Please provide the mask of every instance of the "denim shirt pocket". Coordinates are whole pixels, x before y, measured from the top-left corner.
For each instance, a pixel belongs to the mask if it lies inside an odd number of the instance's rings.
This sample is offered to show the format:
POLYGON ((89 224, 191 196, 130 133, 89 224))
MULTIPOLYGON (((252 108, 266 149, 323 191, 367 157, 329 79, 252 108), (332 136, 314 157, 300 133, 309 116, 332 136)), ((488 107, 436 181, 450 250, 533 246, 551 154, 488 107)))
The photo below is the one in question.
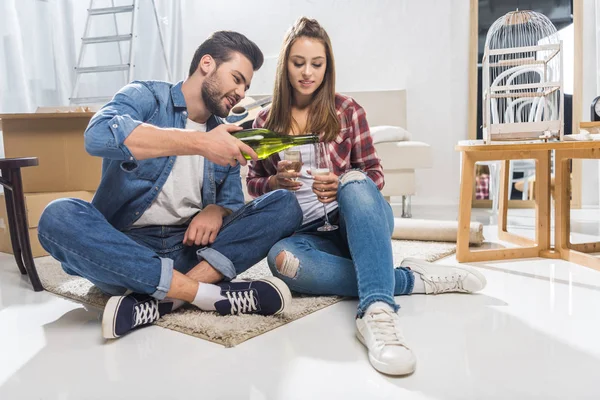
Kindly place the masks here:
POLYGON ((137 161, 138 166, 133 172, 137 178, 146 180, 153 181, 157 180, 164 168, 165 163, 169 159, 166 157, 162 157, 160 158, 141 160, 137 161))

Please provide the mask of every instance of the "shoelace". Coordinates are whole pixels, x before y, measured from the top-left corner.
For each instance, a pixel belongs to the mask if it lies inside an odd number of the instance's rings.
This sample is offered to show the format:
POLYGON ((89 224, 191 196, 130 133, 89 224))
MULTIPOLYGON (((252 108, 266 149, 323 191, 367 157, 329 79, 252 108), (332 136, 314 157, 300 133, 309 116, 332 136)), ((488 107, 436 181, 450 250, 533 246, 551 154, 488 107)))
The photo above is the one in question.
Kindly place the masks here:
POLYGON ((134 327, 137 326, 152 323, 160 317, 157 301, 151 300, 153 301, 147 301, 138 305, 134 306, 135 314, 135 318, 134 327))
POLYGON ((427 286, 428 293, 432 292, 435 294, 443 293, 452 291, 465 292, 467 291, 463 288, 463 281, 464 277, 459 274, 455 275, 445 276, 422 276, 423 280, 427 286))
POLYGON ((246 313, 257 310, 256 300, 254 297, 254 290, 247 290, 240 292, 235 292, 227 291, 226 295, 231 305, 231 314, 239 314, 246 313))
POLYGON ((367 321, 370 323, 373 334, 376 341, 384 346, 391 345, 396 345, 405 346, 404 338, 396 324, 397 320, 397 315, 392 310, 380 309, 376 309, 371 312, 367 321))

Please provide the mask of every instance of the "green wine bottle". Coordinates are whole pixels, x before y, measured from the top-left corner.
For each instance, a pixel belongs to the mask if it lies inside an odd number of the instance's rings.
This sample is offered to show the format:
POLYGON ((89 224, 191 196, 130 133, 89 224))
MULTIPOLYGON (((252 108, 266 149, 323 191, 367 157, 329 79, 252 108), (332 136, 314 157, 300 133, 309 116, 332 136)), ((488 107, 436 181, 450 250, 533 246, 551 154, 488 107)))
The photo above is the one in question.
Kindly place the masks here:
MULTIPOLYGON (((280 134, 267 129, 258 128, 247 129, 234 133, 233 135, 251 147, 257 153, 259 161, 265 159, 273 154, 298 145, 311 144, 319 142, 319 135, 307 135, 297 136, 280 134)), ((249 160, 252 159, 244 153, 244 157, 249 160)))

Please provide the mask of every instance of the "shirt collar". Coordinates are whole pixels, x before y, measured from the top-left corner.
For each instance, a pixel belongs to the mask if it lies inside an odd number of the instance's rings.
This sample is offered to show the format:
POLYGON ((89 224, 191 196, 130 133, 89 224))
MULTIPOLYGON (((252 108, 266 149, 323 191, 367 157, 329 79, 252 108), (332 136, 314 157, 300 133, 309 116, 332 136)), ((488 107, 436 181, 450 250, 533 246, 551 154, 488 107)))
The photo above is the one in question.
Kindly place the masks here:
POLYGON ((172 100, 175 107, 187 108, 184 96, 182 91, 182 87, 183 81, 181 81, 176 84, 172 86, 171 91, 172 100))

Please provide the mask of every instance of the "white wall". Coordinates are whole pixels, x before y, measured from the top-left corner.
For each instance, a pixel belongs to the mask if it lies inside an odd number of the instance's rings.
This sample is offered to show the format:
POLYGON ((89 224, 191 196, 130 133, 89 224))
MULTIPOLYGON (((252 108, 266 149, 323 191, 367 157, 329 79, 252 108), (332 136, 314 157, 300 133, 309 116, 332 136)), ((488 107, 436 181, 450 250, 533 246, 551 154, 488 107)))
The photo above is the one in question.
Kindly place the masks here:
MULTIPOLYGON (((272 92, 277 55, 285 32, 298 17, 303 15, 317 19, 327 30, 331 38, 336 59, 338 91, 361 91, 407 89, 408 128, 415 139, 431 144, 433 152, 433 169, 417 171, 417 195, 413 200, 415 204, 458 204, 459 188, 459 156, 454 150, 455 143, 468 137, 468 104, 469 0, 231 0, 225 1, 157 0, 163 30, 167 40, 174 80, 184 79, 196 47, 213 31, 227 29, 239 31, 255 41, 265 54, 265 64, 255 75, 249 95, 272 92)), ((596 42, 596 0, 584 2, 584 67, 583 120, 589 120, 589 105, 600 89, 597 77, 596 42)), ((583 163, 582 204, 586 206, 599 204, 599 161, 586 159, 583 163)), ((156 75, 155 65, 143 65, 140 61, 138 78, 145 79, 147 74, 156 75)), ((84 10, 83 1, 74 2, 74 14, 84 10)), ((146 23, 153 16, 147 11, 144 16, 146 23)), ((152 38, 152 48, 157 46, 156 38, 152 38)), ((83 29, 83 19, 75 22, 83 29)), ((156 29, 146 26, 146 30, 156 29)))
POLYGON ((326 28, 331 38, 337 66, 338 91, 350 91, 404 88, 406 74, 405 55, 401 53, 404 46, 406 32, 404 28, 406 17, 402 4, 406 1, 384 0, 369 1, 363 0, 324 1, 304 0, 287 1, 275 0, 248 1, 244 0, 230 0, 225 2, 186 2, 183 22, 185 31, 183 49, 183 57, 190 60, 197 46, 213 31, 227 29, 235 30, 244 34, 257 43, 265 55, 265 63, 255 76, 250 93, 268 93, 272 91, 277 57, 285 32, 300 15, 315 18, 326 28))
POLYGON ((458 204, 460 177, 459 154, 453 150, 457 142, 468 138, 468 93, 469 13, 469 0, 440 1, 432 0, 407 1, 407 20, 402 34, 410 37, 403 61, 408 67, 406 80, 408 129, 415 135, 416 139, 431 144, 433 151, 433 168, 429 170, 418 170, 417 175, 417 195, 414 199, 415 204, 458 204))
MULTIPOLYGON (((407 89, 408 127, 415 139, 432 144, 434 156, 433 169, 417 171, 417 195, 413 201, 418 204, 457 204, 459 179, 458 155, 452 150, 457 141, 467 137, 468 45, 469 0, 230 0, 226 1, 156 0, 168 46, 167 52, 173 68, 173 80, 185 79, 195 48, 214 30, 230 29, 244 33, 259 45, 266 57, 264 66, 256 74, 249 94, 263 94, 272 92, 277 55, 285 32, 298 17, 303 15, 318 19, 330 34, 336 59, 338 92, 407 89)), ((162 60, 156 55, 150 57, 147 52, 158 45, 154 32, 152 37, 147 33, 156 30, 148 5, 150 0, 141 0, 145 12, 140 13, 140 33, 146 49, 136 55, 136 79, 165 79, 156 74, 162 60)), ((68 2, 73 16, 73 40, 63 44, 77 55, 86 17, 87 0, 62 0, 68 2)), ((13 112, 33 111, 37 105, 66 105, 71 86, 60 96, 62 104, 33 104, 13 112)), ((105 26, 92 26, 94 34, 112 34, 112 23, 105 26)), ((90 52, 89 56, 105 61, 106 54, 90 52)), ((99 85, 93 79, 81 85, 89 89, 99 85)), ((102 0, 96 7, 109 6, 109 0, 102 0)), ((71 70, 76 60, 70 59, 67 70, 71 70)), ((41 7, 37 2, 31 6, 41 7)), ((126 2, 117 0, 118 5, 126 2)))
MULTIPOLYGON (((265 65, 256 74, 249 94, 272 92, 277 55, 286 30, 301 15, 318 19, 330 36, 336 59, 338 91, 364 91, 394 89, 407 89, 408 127, 415 139, 432 144, 434 156, 433 169, 417 171, 417 195, 414 199, 414 204, 458 204, 459 180, 459 155, 453 150, 457 140, 467 139, 469 0, 329 0, 325 1, 305 0, 286 1, 276 0, 251 1, 243 0, 231 0, 224 2, 185 2, 183 57, 189 61, 196 47, 214 30, 231 29, 245 34, 259 45, 266 57, 265 65)), ((177 71, 179 77, 184 76, 186 71, 177 71)))
MULTIPOLYGON (((266 57, 264 67, 256 73, 250 93, 270 93, 273 87, 276 59, 285 32, 298 16, 304 15, 318 19, 331 37, 336 58, 338 91, 407 89, 408 127, 415 139, 432 144, 434 158, 432 170, 417 170, 417 196, 413 199, 416 204, 458 204, 459 182, 459 155, 453 150, 457 141, 467 138, 469 19, 469 0, 230 0, 226 1, 156 0, 167 41, 169 57, 172 63, 174 80, 184 79, 192 56, 197 46, 213 31, 223 29, 236 30, 245 34, 260 46, 266 57)), ((589 103, 600 92, 596 44, 596 0, 584 2, 584 74, 583 119, 589 121, 589 103)), ((600 195, 598 187, 599 173, 597 161, 585 161, 583 172, 583 205, 597 205, 600 195)), ((73 16, 74 46, 79 51, 79 38, 83 29, 88 1, 69 0, 73 16)), ((143 74, 158 67, 140 63, 138 70, 143 74)), ((147 46, 151 48, 158 44, 154 38, 147 46)))
MULTIPOLYGON (((238 0, 216 1, 181 0, 156 0, 167 41, 169 57, 172 61, 174 80, 184 79, 192 56, 197 46, 214 30, 230 29, 244 33, 260 46, 266 57, 265 66, 255 74, 250 94, 270 93, 273 87, 276 59, 285 32, 298 17, 304 15, 315 18, 326 28, 332 40, 337 66, 337 91, 361 91, 407 89, 408 127, 415 139, 432 144, 434 157, 433 169, 417 171, 417 195, 414 199, 415 204, 458 204, 459 180, 459 156, 453 149, 458 140, 467 138, 469 0, 238 0)), ((88 2, 81 0, 61 0, 69 2, 73 16, 74 43, 64 44, 79 53, 79 39, 83 31, 88 2)), ((141 61, 144 53, 136 58, 137 79, 148 79, 147 70, 156 67, 147 61, 141 61)), ((146 13, 142 29, 155 29, 146 25, 153 23, 151 13, 146 13)), ((146 50, 157 46, 156 39, 144 39, 146 50)))

